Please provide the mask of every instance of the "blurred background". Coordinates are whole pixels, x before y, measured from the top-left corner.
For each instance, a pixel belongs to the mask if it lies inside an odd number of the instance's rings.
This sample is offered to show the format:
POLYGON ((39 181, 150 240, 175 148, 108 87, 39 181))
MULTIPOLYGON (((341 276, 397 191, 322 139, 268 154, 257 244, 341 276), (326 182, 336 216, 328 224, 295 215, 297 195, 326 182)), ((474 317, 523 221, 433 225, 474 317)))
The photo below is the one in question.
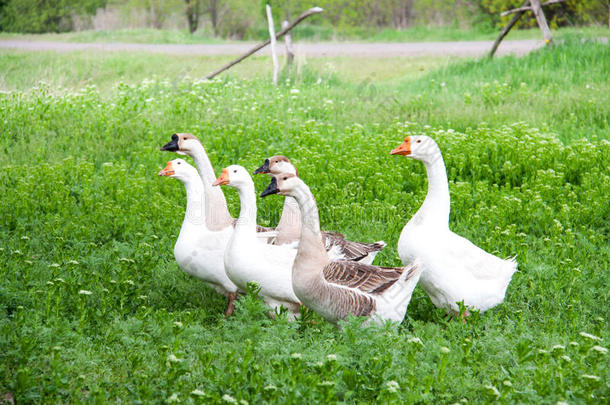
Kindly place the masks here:
MULTIPOLYGON (((408 32, 410 37, 425 36, 426 29, 447 29, 447 36, 459 29, 485 33, 497 32, 512 16, 501 17, 499 13, 522 5, 522 1, 504 0, 258 0, 0 0, 0 31, 19 33, 54 33, 88 31, 145 30, 185 31, 201 39, 257 40, 268 37, 265 19, 265 6, 268 2, 272 7, 276 24, 283 20, 290 20, 311 7, 320 6, 325 12, 308 20, 294 31, 294 36, 301 39, 322 40, 368 39, 385 40, 398 40, 408 32)), ((543 8, 551 28, 582 26, 609 26, 610 0, 571 0, 543 8)), ((519 21, 519 28, 529 28, 537 24, 531 12, 519 21)))

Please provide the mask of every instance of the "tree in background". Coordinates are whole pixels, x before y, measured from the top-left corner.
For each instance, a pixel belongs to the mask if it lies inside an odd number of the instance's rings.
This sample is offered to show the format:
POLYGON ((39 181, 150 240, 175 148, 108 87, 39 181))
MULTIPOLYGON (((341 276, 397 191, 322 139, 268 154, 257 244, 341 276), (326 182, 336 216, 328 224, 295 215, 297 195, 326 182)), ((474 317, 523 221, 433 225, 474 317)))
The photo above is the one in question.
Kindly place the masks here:
POLYGON ((200 0, 185 0, 186 4, 186 13, 189 30, 191 34, 197 30, 199 22, 200 12, 201 12, 200 7, 200 0))
MULTIPOLYGON (((112 27, 187 28, 192 33, 201 28, 209 29, 214 36, 238 39, 252 36, 259 38, 266 35, 265 4, 271 4, 278 31, 282 20, 291 18, 314 6, 321 6, 325 13, 311 17, 299 30, 306 30, 309 25, 311 35, 315 35, 315 26, 321 28, 318 32, 334 33, 367 32, 385 29, 404 29, 415 26, 450 26, 465 29, 475 27, 479 29, 493 30, 505 24, 510 17, 500 17, 502 11, 521 6, 524 0, 194 0, 0 0, 0 30, 18 32, 57 32, 89 27, 93 24, 78 24, 78 17, 94 14, 99 7, 108 7, 102 13, 120 15, 121 20, 112 27)), ((577 25, 609 23, 610 0, 570 0, 566 2, 545 7, 544 11, 551 27, 577 25)), ((521 27, 535 26, 535 19, 529 14, 519 22, 521 27)))
POLYGON ((73 17, 77 14, 94 14, 99 7, 104 7, 107 0, 4 0, 0 2, 0 27, 1 31, 34 33, 53 32, 63 32, 72 30, 73 24, 73 17))

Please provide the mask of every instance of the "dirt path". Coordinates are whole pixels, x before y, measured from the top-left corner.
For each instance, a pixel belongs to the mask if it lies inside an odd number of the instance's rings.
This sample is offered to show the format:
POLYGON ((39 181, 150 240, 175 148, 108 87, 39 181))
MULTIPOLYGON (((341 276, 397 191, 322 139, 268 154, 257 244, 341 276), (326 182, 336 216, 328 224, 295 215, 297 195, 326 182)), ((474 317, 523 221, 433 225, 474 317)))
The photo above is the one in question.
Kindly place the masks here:
MULTIPOLYGON (((473 57, 485 55, 490 49, 493 41, 460 41, 458 42, 424 42, 402 43, 367 43, 345 42, 296 43, 296 52, 311 57, 356 56, 365 57, 406 57, 429 56, 468 56, 473 57)), ((123 43, 79 43, 17 40, 0 40, 0 48, 33 51, 55 51, 59 52, 82 51, 115 51, 161 53, 177 55, 237 55, 244 53, 252 47, 255 43, 181 45, 177 44, 145 44, 123 43)), ((514 40, 503 42, 499 48, 497 54, 512 54, 523 55, 544 45, 542 40, 514 40)), ((258 53, 268 54, 270 48, 266 47, 258 53)))

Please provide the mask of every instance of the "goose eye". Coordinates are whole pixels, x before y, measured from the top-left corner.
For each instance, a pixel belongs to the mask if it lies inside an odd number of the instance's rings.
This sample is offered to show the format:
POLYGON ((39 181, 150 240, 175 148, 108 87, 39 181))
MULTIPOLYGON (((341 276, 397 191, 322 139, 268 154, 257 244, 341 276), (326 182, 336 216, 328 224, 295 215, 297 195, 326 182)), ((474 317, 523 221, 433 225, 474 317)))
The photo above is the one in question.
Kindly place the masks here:
POLYGON ((178 165, 182 164, 180 163, 182 162, 177 162, 178 165))
POLYGON ((234 170, 234 173, 237 173, 237 170, 234 170))
POLYGON ((417 140, 417 143, 421 143, 421 140, 417 140))

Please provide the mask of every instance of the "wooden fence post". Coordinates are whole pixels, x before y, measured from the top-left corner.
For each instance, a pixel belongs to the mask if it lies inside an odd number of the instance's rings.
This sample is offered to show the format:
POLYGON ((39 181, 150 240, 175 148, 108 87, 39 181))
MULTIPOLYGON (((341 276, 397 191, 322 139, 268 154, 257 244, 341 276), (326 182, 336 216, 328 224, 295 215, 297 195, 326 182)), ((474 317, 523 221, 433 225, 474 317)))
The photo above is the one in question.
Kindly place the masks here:
POLYGON ((266 11, 268 23, 270 38, 270 43, 272 56, 273 68, 273 84, 277 85, 278 76, 279 68, 279 64, 276 51, 276 37, 271 8, 268 3, 266 6, 266 11))
MULTIPOLYGON (((288 31, 284 37, 286 50, 287 64, 287 65, 291 65, 293 63, 294 57, 295 56, 292 44, 291 34, 288 31)), ((285 19, 282 23, 282 29, 285 29, 289 24, 290 23, 286 20, 285 19)))
POLYGON ((548 45, 552 40, 552 35, 548 25, 541 6, 540 0, 530 0, 531 7, 537 21, 537 22, 543 33, 545 41, 548 45))
MULTIPOLYGON (((269 39, 251 49, 243 55, 236 59, 228 63, 222 67, 204 77, 206 79, 211 79, 220 73, 230 68, 253 54, 264 47, 270 44, 271 40, 269 39)), ((277 39, 283 36, 298 24, 309 16, 320 13, 324 10, 319 7, 314 7, 301 14, 299 17, 298 17, 285 28, 284 28, 274 36, 277 39)))

